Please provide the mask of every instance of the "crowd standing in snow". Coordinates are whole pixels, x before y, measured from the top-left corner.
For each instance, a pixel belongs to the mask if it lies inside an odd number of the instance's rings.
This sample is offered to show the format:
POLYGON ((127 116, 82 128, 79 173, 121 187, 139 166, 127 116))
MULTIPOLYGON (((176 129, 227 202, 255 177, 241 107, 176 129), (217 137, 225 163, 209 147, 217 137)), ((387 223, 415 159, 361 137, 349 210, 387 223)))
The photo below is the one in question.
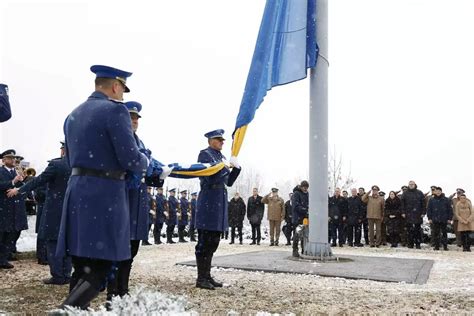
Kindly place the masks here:
MULTIPOLYGON (((152 228, 155 244, 161 244, 163 234, 167 244, 174 244, 176 229, 178 243, 196 242, 195 251, 197 267, 196 287, 211 290, 223 286, 210 275, 213 256, 222 238, 230 238, 230 244, 244 244, 244 223, 247 218, 251 228, 250 245, 260 246, 262 239, 269 239, 269 247, 279 247, 280 231, 285 235, 287 247, 292 245, 293 257, 299 257, 303 249, 304 230, 308 223, 309 203, 309 182, 303 181, 292 190, 286 203, 279 193, 279 188, 272 188, 268 194, 261 196, 256 187, 246 202, 240 196, 249 192, 237 192, 229 199, 226 188, 233 185, 239 175, 241 168, 236 158, 231 157, 229 166, 210 176, 200 177, 200 192, 171 189, 163 192, 164 179, 173 171, 169 168, 158 163, 137 135, 142 104, 133 101, 123 103, 123 93, 130 92, 125 80, 132 74, 109 66, 94 65, 90 70, 95 73, 95 92, 68 116, 64 125, 65 140, 61 142, 59 158, 53 159, 38 177, 33 170, 20 167, 22 158, 13 149, 5 150, 0 156, 2 163, 0 170, 0 269, 15 268, 10 262, 16 260, 16 243, 22 231, 27 229, 27 206, 33 203, 37 217, 37 250, 38 264, 49 264, 51 277, 42 282, 48 284, 69 285, 69 294, 60 307, 67 305, 85 309, 100 291, 107 290, 107 307, 114 296, 127 296, 132 265, 140 245, 149 246, 148 236, 152 228), (262 232, 266 204, 269 231, 262 232)), ((426 215, 431 229, 431 243, 435 250, 448 250, 448 226, 454 230, 457 245, 469 252, 474 223, 474 215, 471 202, 460 187, 451 196, 446 197, 439 186, 431 186, 431 194, 420 191, 413 180, 399 191, 390 191, 388 198, 375 184, 368 193, 362 188, 346 191, 336 188, 333 196, 328 198, 328 241, 332 246, 379 247, 389 243, 391 247, 403 246, 420 249, 423 241, 422 224, 426 215)), ((198 163, 218 164, 225 159, 221 152, 224 141, 224 131, 220 129, 206 133, 208 147, 199 153, 198 163)), ((9 113, 7 87, 0 84, 0 95, 2 103, 0 120, 8 119, 9 113)))

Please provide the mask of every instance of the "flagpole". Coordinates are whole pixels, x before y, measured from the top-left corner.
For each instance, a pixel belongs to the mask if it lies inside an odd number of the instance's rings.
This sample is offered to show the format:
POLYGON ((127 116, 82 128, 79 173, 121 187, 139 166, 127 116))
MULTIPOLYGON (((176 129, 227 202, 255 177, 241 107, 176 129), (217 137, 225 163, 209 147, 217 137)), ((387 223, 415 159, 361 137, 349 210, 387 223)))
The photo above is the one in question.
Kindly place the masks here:
POLYGON ((309 138, 309 240, 306 242, 304 255, 318 259, 325 260, 332 258, 332 253, 328 240, 328 65, 328 0, 316 0, 316 35, 319 51, 316 67, 310 69, 310 98, 309 115, 310 119, 309 138))

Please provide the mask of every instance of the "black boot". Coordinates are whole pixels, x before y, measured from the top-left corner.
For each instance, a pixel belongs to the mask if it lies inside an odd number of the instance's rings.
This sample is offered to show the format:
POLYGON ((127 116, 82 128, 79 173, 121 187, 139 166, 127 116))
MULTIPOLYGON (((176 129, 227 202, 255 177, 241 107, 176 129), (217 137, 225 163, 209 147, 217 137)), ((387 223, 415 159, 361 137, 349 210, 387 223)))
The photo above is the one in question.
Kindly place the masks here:
POLYGON ((210 290, 215 290, 215 288, 210 282, 207 277, 207 269, 206 264, 207 258, 203 256, 196 256, 197 272, 198 274, 196 282, 196 287, 199 288, 210 290))
POLYGON ((212 266, 212 255, 208 257, 206 257, 207 261, 206 260, 207 277, 210 283, 215 287, 223 287, 223 283, 220 282, 212 278, 210 271, 212 266))
POLYGON ((172 232, 170 233, 171 232, 167 232, 167 243, 172 244, 176 243, 172 240, 172 232))
POLYGON ((62 310, 66 305, 68 306, 77 307, 84 310, 88 307, 90 303, 94 298, 98 296, 99 292, 97 289, 93 287, 91 283, 88 281, 81 279, 74 288, 60 307, 62 310))

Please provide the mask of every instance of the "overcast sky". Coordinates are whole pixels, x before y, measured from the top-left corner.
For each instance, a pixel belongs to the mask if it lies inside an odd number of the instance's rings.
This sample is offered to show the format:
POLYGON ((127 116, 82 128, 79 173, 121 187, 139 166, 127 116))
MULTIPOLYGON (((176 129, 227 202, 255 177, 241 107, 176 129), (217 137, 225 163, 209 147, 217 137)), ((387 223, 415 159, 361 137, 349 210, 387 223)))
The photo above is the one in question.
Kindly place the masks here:
MULTIPOLYGON (((203 133, 218 128, 225 128, 228 141, 224 148, 224 155, 230 155, 231 135, 242 96, 264 6, 265 0, 100 1, 96 0, 44 1, 0 0, 0 81, 10 85, 13 118, 0 126, 0 149, 14 148, 39 170, 46 166, 46 161, 59 155, 58 143, 63 137, 62 127, 65 117, 93 92, 93 75, 88 68, 93 64, 105 64, 133 72, 128 84, 132 91, 125 98, 144 104, 138 133, 157 159, 165 163, 195 161, 200 150, 207 146, 203 133)), ((473 186, 473 146, 472 115, 468 114, 474 105, 474 43, 472 38, 474 27, 474 0, 331 0, 329 10, 329 143, 343 158, 344 167, 350 170, 359 187, 377 184, 385 191, 396 189, 413 178, 426 193, 430 185, 439 185, 450 193, 457 187, 463 187, 471 194, 473 186)), ((242 167, 258 169, 264 177, 266 189, 286 179, 300 179, 308 174, 308 79, 300 82, 276 88, 269 93, 249 128, 239 159, 242 167)))

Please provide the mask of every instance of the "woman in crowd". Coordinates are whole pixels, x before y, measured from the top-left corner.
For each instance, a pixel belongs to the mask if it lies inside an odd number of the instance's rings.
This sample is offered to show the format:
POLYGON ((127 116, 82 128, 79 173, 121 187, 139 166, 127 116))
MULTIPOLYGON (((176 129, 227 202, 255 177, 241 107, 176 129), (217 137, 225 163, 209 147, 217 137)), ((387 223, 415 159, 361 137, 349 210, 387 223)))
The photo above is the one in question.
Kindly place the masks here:
POLYGON ((385 209, 384 213, 385 217, 384 219, 386 224, 388 237, 388 241, 391 243, 391 247, 397 247, 400 240, 400 230, 401 208, 401 202, 399 198, 394 191, 390 191, 389 196, 385 202, 385 209))

